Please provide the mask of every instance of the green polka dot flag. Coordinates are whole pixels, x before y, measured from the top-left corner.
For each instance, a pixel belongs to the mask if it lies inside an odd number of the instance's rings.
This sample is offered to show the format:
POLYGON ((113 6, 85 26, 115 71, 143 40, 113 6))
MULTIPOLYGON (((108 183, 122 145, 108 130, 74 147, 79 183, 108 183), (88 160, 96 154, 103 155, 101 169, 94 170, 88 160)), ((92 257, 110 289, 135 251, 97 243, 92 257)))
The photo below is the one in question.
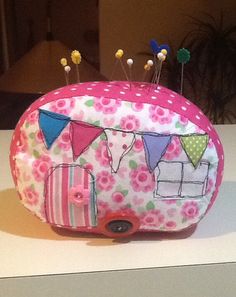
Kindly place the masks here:
POLYGON ((189 159, 194 166, 196 168, 203 155, 207 147, 209 138, 208 135, 192 135, 190 136, 181 136, 180 138, 182 146, 186 153, 189 159))

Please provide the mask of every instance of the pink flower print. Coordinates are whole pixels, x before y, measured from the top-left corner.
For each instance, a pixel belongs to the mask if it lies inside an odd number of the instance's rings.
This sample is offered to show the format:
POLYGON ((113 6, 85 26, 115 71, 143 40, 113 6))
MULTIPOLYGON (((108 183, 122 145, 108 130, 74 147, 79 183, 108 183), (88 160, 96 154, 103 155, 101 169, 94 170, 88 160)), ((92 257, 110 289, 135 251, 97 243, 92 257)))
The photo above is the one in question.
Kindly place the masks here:
POLYGON ((153 190, 155 186, 155 182, 152 173, 151 175, 146 165, 140 165, 135 169, 131 170, 130 175, 131 181, 131 185, 135 192, 148 192, 153 190))
POLYGON ((114 192, 112 195, 112 201, 116 203, 122 203, 123 202, 125 198, 123 194, 120 192, 114 192))
POLYGON ((186 126, 188 123, 188 119, 182 115, 179 116, 179 121, 182 126, 186 126))
POLYGON ((119 167, 119 169, 117 173, 119 177, 124 178, 125 178, 125 176, 128 170, 126 167, 119 167))
POLYGON ((121 129, 127 130, 130 131, 138 130, 138 129, 140 126, 140 122, 138 118, 133 115, 129 115, 125 117, 123 117, 121 118, 120 125, 121 129))
POLYGON ((75 104, 75 99, 73 98, 69 98, 71 99, 61 99, 54 101, 53 100, 50 104, 50 111, 61 114, 66 115, 70 114, 71 110, 74 108, 75 104))
POLYGON ((97 201, 98 214, 98 218, 100 218, 104 217, 107 213, 111 212, 111 209, 108 203, 104 201, 100 200, 97 201))
POLYGON ((35 124, 38 120, 38 110, 36 110, 32 112, 27 116, 26 122, 30 124, 31 125, 35 124))
POLYGON ((81 206, 88 205, 89 201, 90 191, 87 189, 86 189, 80 185, 76 185, 78 186, 72 187, 69 189, 68 198, 69 202, 70 202, 80 207, 81 206))
POLYGON ((209 194, 211 191, 214 185, 214 181, 210 178, 209 177, 207 184, 206 194, 209 194))
POLYGON ((168 124, 172 122, 172 119, 174 115, 174 112, 170 111, 172 110, 165 109, 161 107, 152 105, 149 109, 149 113, 150 117, 153 122, 158 122, 162 125, 164 124, 168 124))
POLYGON ((41 130, 37 132, 36 131, 35 137, 35 141, 38 143, 43 143, 44 141, 44 137, 42 131, 41 130))
POLYGON ((38 197, 39 199, 39 194, 34 190, 33 186, 30 186, 28 187, 23 190, 24 198, 24 202, 27 203, 27 204, 32 206, 37 204, 39 200, 38 197))
POLYGON ((93 171, 93 165, 90 163, 86 163, 83 167, 89 171, 93 171))
POLYGON ((35 160, 32 165, 33 169, 32 172, 35 179, 35 180, 39 182, 44 180, 45 178, 45 176, 52 164, 52 162, 49 156, 45 155, 44 155, 40 157, 41 158, 35 160))
POLYGON ((144 104, 140 102, 135 102, 137 103, 132 103, 132 109, 135 111, 139 112, 143 110, 144 106, 144 104))
POLYGON ((101 141, 99 144, 97 149, 96 150, 95 154, 95 158, 99 163, 101 165, 105 167, 108 167, 110 162, 110 158, 108 154, 107 147, 107 142, 105 141, 101 141))
POLYGON ((168 145, 165 153, 163 157, 163 158, 167 160, 171 160, 175 159, 180 155, 182 151, 182 147, 179 139, 178 138, 178 137, 173 136, 175 137, 172 137, 171 143, 168 145))
POLYGON ((143 141, 140 139, 136 139, 134 143, 132 148, 135 152, 139 152, 143 151, 143 141))
POLYGON ((97 184, 97 188, 100 190, 104 191, 108 191, 112 189, 115 183, 115 180, 113 176, 107 171, 103 170, 97 174, 97 180, 96 178, 97 184))
POLYGON ((189 201, 191 202, 185 202, 181 210, 181 212, 182 216, 186 219, 192 219, 196 218, 199 214, 199 210, 197 202, 193 201, 189 201))
POLYGON ((171 230, 175 229, 177 225, 176 222, 172 221, 167 221, 165 224, 165 228, 169 230, 171 230))
POLYGON ((177 209, 175 208, 171 208, 167 210, 167 213, 169 217, 174 217, 177 212, 177 209))
POLYGON ((138 196, 134 196, 132 200, 135 206, 136 205, 140 205, 144 202, 144 198, 139 198, 138 196))
POLYGON ((70 133, 67 131, 63 132, 60 136, 61 137, 58 137, 57 143, 58 147, 62 149, 64 151, 68 151, 71 147, 70 133))
POLYGON ((121 102, 122 101, 108 98, 96 98, 95 96, 94 101, 94 107, 96 111, 100 111, 105 114, 114 114, 117 110, 120 105, 121 107, 121 102))
POLYGON ((20 138, 19 145, 17 147, 17 152, 27 152, 28 148, 28 138, 26 133, 23 129, 20 134, 20 138))
POLYGON ((143 212, 140 216, 140 221, 142 226, 151 227, 159 227, 164 221, 164 215, 158 210, 153 209, 146 212, 143 212))
POLYGON ((83 121, 84 117, 84 113, 81 109, 79 112, 74 114, 73 116, 73 120, 82 121, 83 121))

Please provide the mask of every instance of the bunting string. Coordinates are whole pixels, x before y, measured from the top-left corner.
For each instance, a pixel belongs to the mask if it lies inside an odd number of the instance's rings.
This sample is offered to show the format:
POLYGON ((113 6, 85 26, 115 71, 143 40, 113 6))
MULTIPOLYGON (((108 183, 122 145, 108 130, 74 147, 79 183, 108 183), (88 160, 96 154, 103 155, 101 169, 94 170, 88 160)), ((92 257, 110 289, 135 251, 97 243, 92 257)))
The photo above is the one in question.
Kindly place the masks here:
POLYGON ((121 161, 126 154, 132 149, 135 139, 135 135, 141 135, 143 142, 147 166, 150 172, 154 171, 162 157, 165 153, 168 147, 171 142, 172 136, 179 136, 181 144, 188 158, 194 167, 196 168, 204 153, 207 147, 209 139, 208 134, 196 134, 180 135, 172 134, 170 135, 160 134, 153 132, 128 132, 118 129, 104 128, 91 124, 80 121, 73 121, 70 117, 41 109, 39 111, 39 126, 43 134, 45 142, 45 146, 49 149, 60 135, 64 128, 70 123, 70 130, 71 144, 74 161, 89 147, 92 142, 104 132, 106 136, 108 154, 110 157, 110 164, 112 172, 117 172, 121 161))

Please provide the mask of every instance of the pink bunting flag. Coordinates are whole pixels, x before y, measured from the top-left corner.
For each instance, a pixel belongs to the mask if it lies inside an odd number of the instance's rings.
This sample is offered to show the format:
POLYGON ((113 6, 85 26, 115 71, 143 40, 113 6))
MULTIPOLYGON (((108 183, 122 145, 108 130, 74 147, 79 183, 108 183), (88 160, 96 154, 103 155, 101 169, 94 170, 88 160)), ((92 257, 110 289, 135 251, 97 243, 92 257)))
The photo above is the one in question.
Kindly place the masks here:
POLYGON ((87 124, 83 122, 72 121, 70 126, 71 142, 73 153, 74 160, 76 160, 87 148, 101 133, 103 133, 104 129, 99 127, 88 124, 87 124))

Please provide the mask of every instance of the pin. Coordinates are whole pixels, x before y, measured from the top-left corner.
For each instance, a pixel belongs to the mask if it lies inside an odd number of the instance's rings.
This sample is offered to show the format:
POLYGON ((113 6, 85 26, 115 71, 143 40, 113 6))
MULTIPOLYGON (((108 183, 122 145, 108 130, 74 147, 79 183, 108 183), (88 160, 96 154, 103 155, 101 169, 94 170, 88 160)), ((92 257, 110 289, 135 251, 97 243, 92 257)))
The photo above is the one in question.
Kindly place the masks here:
POLYGON ((160 79, 160 78, 162 67, 163 62, 166 60, 166 55, 165 55, 161 52, 160 51, 157 55, 157 57, 159 61, 159 70, 157 79, 156 84, 158 86, 160 79))
POLYGON ((81 82, 80 81, 79 67, 78 66, 81 62, 81 55, 79 51, 78 50, 74 50, 73 52, 72 50, 71 57, 72 61, 75 65, 76 69, 77 83, 81 82))
POLYGON ((128 60, 127 58, 127 64, 129 68, 129 78, 130 90, 131 88, 131 82, 133 79, 132 75, 132 71, 133 59, 129 58, 128 60))
POLYGON ((69 72, 71 71, 71 67, 67 65, 64 67, 65 74, 66 84, 69 85, 69 72))
POLYGON ((67 66, 67 59, 65 58, 61 58, 60 63, 62 65, 64 69, 65 78, 66 84, 67 86, 69 83, 69 71, 65 71, 67 70, 64 68, 68 67, 70 68, 71 67, 67 66))
POLYGON ((148 60, 146 64, 144 66, 144 72, 142 80, 144 82, 146 78, 147 72, 150 71, 150 70, 153 65, 154 64, 152 60, 148 60))
POLYGON ((184 48, 180 49, 179 49, 177 53, 177 59, 180 64, 181 62, 181 80, 180 93, 182 96, 183 92, 183 83, 184 79, 183 81, 184 73, 184 65, 189 62, 190 58, 190 54, 189 50, 188 50, 184 48))
POLYGON ((129 80, 129 79, 123 63, 122 59, 124 52, 122 49, 119 49, 116 53, 115 55, 118 61, 119 61, 124 74, 125 74, 125 76, 128 82, 129 80))

